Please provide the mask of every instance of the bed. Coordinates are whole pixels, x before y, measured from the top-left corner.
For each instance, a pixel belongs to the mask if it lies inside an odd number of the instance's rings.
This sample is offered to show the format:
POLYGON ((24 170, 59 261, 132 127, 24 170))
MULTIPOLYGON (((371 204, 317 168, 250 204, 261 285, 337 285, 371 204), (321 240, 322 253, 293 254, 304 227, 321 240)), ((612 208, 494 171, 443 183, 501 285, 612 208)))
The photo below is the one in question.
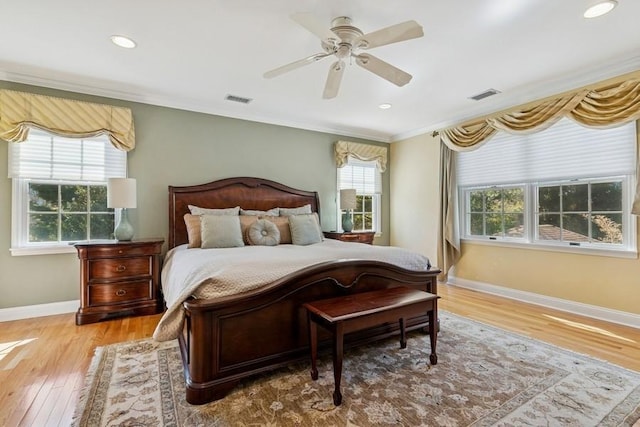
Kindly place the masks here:
MULTIPOLYGON (((396 286, 408 286, 437 294, 437 275, 441 271, 427 264, 412 271, 384 261, 378 255, 376 259, 352 258, 326 259, 287 274, 260 287, 239 293, 215 298, 201 298, 189 297, 179 301, 180 325, 177 335, 182 355, 186 385, 186 401, 192 404, 201 404, 222 398, 242 379, 263 372, 309 357, 307 318, 302 303, 314 300, 396 286)), ((313 212, 320 213, 318 192, 298 190, 273 181, 257 178, 240 177, 224 179, 196 186, 169 186, 169 256, 176 258, 175 253, 183 253, 188 236, 184 215, 189 213, 189 205, 217 209, 239 206, 248 210, 266 211, 275 207, 295 208, 309 204, 313 212)), ((388 324, 346 336, 345 347, 383 338, 399 333, 397 324, 388 324)), ((370 245, 330 241, 316 246, 329 251, 342 249, 338 245, 349 245, 362 251, 373 249, 370 245)), ((407 320, 407 331, 425 327, 429 324, 426 315, 407 320)), ((320 348, 330 346, 329 334, 320 336, 320 348)), ((168 277, 167 266, 165 262, 163 277, 168 277)))

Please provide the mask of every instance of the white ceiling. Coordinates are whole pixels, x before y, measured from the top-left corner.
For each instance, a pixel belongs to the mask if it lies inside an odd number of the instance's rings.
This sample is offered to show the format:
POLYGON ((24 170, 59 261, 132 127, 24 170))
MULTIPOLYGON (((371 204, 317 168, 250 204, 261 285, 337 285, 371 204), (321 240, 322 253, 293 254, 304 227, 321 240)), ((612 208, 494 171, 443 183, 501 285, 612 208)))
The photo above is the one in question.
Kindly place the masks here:
POLYGON ((393 141, 456 124, 462 121, 632 71, 640 69, 640 0, 620 0, 617 8, 604 17, 588 20, 581 16, 592 0, 323 0, 108 0, 0 0, 3 19, 0 28, 0 79, 257 121, 385 141, 393 141), (424 27, 425 37, 373 49, 368 52, 414 75, 412 81, 404 87, 395 86, 354 64, 347 67, 338 96, 330 101, 321 98, 331 59, 327 58, 273 79, 263 79, 263 72, 322 51, 318 38, 290 19, 292 12, 311 12, 329 27, 333 18, 346 15, 365 33, 408 20, 415 20, 424 27), (138 43, 138 48, 130 50, 115 47, 108 38, 113 34, 127 35, 138 43), (478 102, 467 98, 492 87, 503 93, 478 102), (224 100, 228 94, 254 99, 248 106, 224 100), (388 111, 377 108, 380 103, 394 104, 388 111))

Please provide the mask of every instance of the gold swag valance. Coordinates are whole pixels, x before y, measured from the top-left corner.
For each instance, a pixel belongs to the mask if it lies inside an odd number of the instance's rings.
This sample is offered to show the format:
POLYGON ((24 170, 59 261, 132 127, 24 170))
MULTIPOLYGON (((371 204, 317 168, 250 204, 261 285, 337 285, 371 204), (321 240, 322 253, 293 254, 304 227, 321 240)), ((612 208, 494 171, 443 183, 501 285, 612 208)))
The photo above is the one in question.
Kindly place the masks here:
POLYGON ((608 85, 598 89, 581 89, 569 94, 541 102, 531 107, 499 115, 465 125, 443 130, 440 134, 444 143, 451 149, 455 151, 464 151, 476 149, 490 138, 499 130, 511 133, 531 133, 541 131, 551 126, 565 116, 584 126, 594 128, 605 128, 620 125, 631 121, 640 119, 640 77, 633 77, 612 85, 608 85))
POLYGON ((35 127, 60 136, 75 138, 83 138, 107 134, 112 144, 117 148, 124 151, 131 151, 135 146, 134 125, 131 110, 127 108, 78 101, 7 90, 0 90, 0 138, 10 142, 22 142, 28 138, 29 129, 35 127))
POLYGON ((345 141, 337 141, 335 144, 335 158, 337 167, 341 168, 347 165, 349 156, 353 157, 359 160, 366 161, 376 161, 377 167, 381 173, 386 170, 387 160, 387 148, 385 147, 367 144, 345 141))

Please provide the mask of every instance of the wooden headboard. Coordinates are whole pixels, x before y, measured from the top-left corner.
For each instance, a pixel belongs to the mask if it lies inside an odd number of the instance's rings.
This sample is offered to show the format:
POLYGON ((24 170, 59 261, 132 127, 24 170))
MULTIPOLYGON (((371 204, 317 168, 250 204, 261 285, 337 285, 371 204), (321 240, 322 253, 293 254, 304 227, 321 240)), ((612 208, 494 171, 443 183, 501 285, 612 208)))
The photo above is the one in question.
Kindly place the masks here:
POLYGON ((260 178, 242 177, 234 177, 220 180, 204 184, 191 186, 169 186, 169 234, 168 241, 169 249, 182 244, 188 243, 188 236, 183 216, 189 212, 188 205, 194 205, 206 208, 226 208, 238 206, 248 210, 266 210, 276 207, 298 207, 310 203, 312 211, 320 214, 319 198, 317 192, 298 190, 276 182, 260 178))

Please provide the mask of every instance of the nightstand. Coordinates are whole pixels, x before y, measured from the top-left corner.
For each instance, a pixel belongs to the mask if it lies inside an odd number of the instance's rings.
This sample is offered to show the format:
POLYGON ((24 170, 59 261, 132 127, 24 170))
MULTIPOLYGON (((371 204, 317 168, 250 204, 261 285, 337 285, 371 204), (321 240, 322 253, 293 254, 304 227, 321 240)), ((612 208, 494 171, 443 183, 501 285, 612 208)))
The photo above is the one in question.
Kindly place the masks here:
POLYGON ((80 268, 81 303, 76 315, 76 324, 79 325, 101 321, 112 317, 128 315, 145 315, 159 313, 164 309, 159 285, 160 256, 164 238, 127 241, 97 241, 79 242, 74 245, 81 261, 80 268))
POLYGON ((339 240, 347 242, 356 242, 369 244, 373 244, 375 232, 371 231, 357 232, 332 232, 323 232, 325 237, 326 238, 339 240))

